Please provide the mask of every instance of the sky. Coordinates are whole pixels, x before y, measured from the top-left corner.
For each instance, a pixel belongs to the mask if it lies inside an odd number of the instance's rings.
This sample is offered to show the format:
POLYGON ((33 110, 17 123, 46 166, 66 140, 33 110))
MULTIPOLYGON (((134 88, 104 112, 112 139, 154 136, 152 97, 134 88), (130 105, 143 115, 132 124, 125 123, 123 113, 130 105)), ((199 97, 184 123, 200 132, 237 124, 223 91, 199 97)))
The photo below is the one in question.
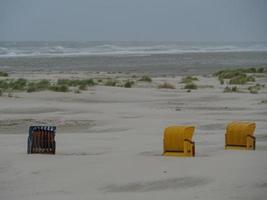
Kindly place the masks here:
POLYGON ((0 0, 0 41, 267 41, 267 0, 0 0))

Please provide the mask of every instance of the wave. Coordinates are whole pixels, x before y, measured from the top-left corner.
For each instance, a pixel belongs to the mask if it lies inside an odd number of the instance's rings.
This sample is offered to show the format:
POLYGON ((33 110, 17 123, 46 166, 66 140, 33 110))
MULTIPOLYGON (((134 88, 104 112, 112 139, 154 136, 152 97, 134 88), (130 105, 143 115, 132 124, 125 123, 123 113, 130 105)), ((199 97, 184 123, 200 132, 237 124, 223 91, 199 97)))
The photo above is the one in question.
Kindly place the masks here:
POLYGON ((91 56, 99 55, 108 56, 144 56, 156 54, 173 54, 196 53, 201 53, 224 52, 239 52, 262 51, 267 51, 267 43, 245 44, 234 45, 224 44, 220 45, 208 44, 179 44, 175 43, 159 44, 139 44, 132 43, 120 44, 114 43, 104 44, 76 43, 72 44, 66 43, 61 43, 61 45, 56 45, 48 43, 39 43, 35 44, 21 43, 9 45, 8 43, 0 43, 0 57, 19 57, 26 56, 30 57, 43 56, 91 56))

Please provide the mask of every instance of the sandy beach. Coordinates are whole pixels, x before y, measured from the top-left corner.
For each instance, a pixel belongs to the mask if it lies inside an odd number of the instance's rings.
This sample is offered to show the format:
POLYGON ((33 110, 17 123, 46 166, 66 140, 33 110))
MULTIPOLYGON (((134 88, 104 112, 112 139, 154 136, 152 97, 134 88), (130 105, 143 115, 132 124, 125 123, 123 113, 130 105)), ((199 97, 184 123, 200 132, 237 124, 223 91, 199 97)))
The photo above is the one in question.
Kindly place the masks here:
MULTIPOLYGON (((58 92, 46 91, 29 93, 25 92, 18 92, 9 97, 5 94, 0 99, 0 199, 6 200, 55 199, 154 199, 201 199, 206 200, 223 199, 266 199, 267 192, 267 103, 267 87, 262 88, 258 94, 252 94, 248 92, 230 93, 223 93, 225 85, 221 85, 217 78, 210 75, 206 76, 199 75, 197 83, 199 89, 188 92, 183 87, 182 76, 158 76, 152 77, 152 83, 137 81, 132 88, 114 87, 99 85, 93 86, 79 94, 72 92, 58 92), (166 126, 185 124, 195 125, 196 129, 193 140, 196 144, 196 158, 161 157, 163 132, 166 126), (236 120, 255 121, 257 125, 255 133, 257 140, 255 151, 229 150, 224 150, 224 137, 226 124, 236 120), (57 125, 56 142, 56 155, 26 155, 26 149, 29 125, 57 125), (176 89, 158 89, 158 85, 165 82, 173 84, 176 89)), ((52 80, 63 78, 89 78, 99 79, 105 77, 128 79, 139 75, 117 73, 49 73, 45 74, 16 72, 11 74, 11 78, 22 78, 38 80, 42 77, 52 80)), ((267 84, 267 77, 265 75, 256 79, 257 84, 267 84)), ((250 83, 240 87, 248 87, 250 83)))
POLYGON ((176 0, 171 1, 153 0, 77 0, 73 1, 59 0, 0 0, 0 200, 267 200, 267 0, 237 0, 233 1, 211 0, 176 0))

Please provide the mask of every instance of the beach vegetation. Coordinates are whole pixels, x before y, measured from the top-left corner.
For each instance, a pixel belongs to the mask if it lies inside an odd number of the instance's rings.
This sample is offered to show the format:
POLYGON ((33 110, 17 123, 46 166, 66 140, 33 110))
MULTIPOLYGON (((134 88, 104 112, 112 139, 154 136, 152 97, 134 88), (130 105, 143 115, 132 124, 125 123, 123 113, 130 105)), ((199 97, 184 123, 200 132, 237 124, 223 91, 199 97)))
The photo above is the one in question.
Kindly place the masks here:
POLYGON ((0 71, 0 77, 8 77, 10 75, 6 72, 0 71))
POLYGON ((159 89, 175 89, 176 88, 175 85, 172 84, 167 82, 165 82, 159 85, 158 86, 159 89))
POLYGON ((4 91, 8 89, 9 87, 9 80, 0 80, 0 88, 4 91))
POLYGON ((96 85, 96 84, 93 79, 86 79, 84 80, 83 80, 86 85, 87 83, 87 86, 92 86, 96 85))
POLYGON ((0 88, 0 96, 4 95, 3 94, 3 92, 0 88))
POLYGON ((243 71, 237 70, 223 70, 219 71, 215 73, 214 72, 214 76, 217 76, 219 80, 228 79, 235 78, 233 77, 241 76, 245 74, 243 71))
POLYGON ((109 79, 105 82, 105 86, 116 86, 117 84, 117 80, 109 79))
POLYGON ((13 91, 9 91, 8 93, 8 97, 11 98, 14 96, 12 92, 13 91))
POLYGON ((36 89, 35 84, 31 83, 28 85, 28 87, 26 91, 29 93, 36 92, 37 91, 37 87, 36 89))
POLYGON ((82 92, 78 89, 75 89, 74 92, 76 94, 80 94, 82 92))
POLYGON ((258 68, 260 69, 252 68, 248 68, 246 69, 234 69, 222 70, 215 73, 214 72, 214 76, 217 76, 221 84, 224 84, 224 79, 229 79, 229 84, 245 84, 248 82, 255 82, 255 77, 251 75, 246 74, 249 73, 260 73, 264 72, 264 68, 258 68))
POLYGON ((67 85, 57 85, 59 84, 50 86, 50 88, 49 89, 56 92, 68 92, 69 90, 69 89, 67 85))
POLYGON ((9 88, 11 88, 13 90, 17 91, 21 91, 25 90, 25 88, 27 84, 27 80, 23 78, 18 78, 20 79, 12 80, 9 82, 9 88))
POLYGON ((81 79, 83 80, 77 79, 58 79, 57 81, 57 85, 62 85, 71 86, 75 87, 83 85, 92 86, 96 85, 95 84, 94 80, 92 79, 81 79))
POLYGON ((262 104, 267 104, 267 100, 263 100, 259 103, 262 104))
POLYGON ((257 71, 257 73, 262 73, 266 72, 266 69, 264 68, 258 68, 257 71))
POLYGON ((88 88, 89 87, 85 84, 83 84, 79 86, 79 90, 87 90, 88 88))
POLYGON ((183 77, 181 82, 179 83, 185 83, 186 84, 194 82, 192 81, 196 81, 200 80, 196 77, 192 76, 186 76, 188 77, 183 77))
POLYGON ((198 87, 195 83, 191 82, 192 83, 187 83, 184 87, 184 89, 188 89, 192 90, 193 89, 194 90, 198 88, 198 87))
POLYGON ((45 79, 38 81, 35 83, 35 85, 38 91, 43 90, 44 90, 48 89, 51 85, 50 81, 45 79))
POLYGON ((256 85, 248 87, 249 92, 253 94, 257 94, 264 86, 265 88, 265 85, 256 84, 256 85))
POLYGON ((150 77, 146 75, 142 76, 139 80, 139 81, 148 82, 152 82, 152 81, 151 77, 150 77))
POLYGON ((131 88, 134 83, 133 81, 129 80, 128 80, 124 83, 124 87, 127 88, 131 88))
POLYGON ((94 80, 92 79, 77 80, 61 79, 57 80, 56 83, 52 84, 51 81, 44 79, 37 81, 30 81, 26 79, 22 78, 18 78, 20 79, 10 79, 0 80, 0 88, 3 92, 11 90, 12 91, 25 91, 29 93, 34 92, 40 91, 49 90, 57 92, 65 92, 69 91, 69 87, 71 86, 78 87, 79 90, 86 90, 88 86, 92 86, 95 85, 94 80))
POLYGON ((229 84, 240 84, 238 85, 246 84, 248 82, 255 82, 255 78, 253 76, 249 76, 245 74, 241 75, 239 75, 230 79, 229 82, 229 84))
POLYGON ((220 78, 219 77, 220 84, 223 85, 224 83, 224 79, 220 78))
POLYGON ((33 81, 28 83, 27 88, 27 90, 26 91, 30 93, 33 92, 41 91, 46 90, 50 90, 51 84, 49 80, 43 79, 39 81, 33 81))
POLYGON ((239 92, 238 86, 237 88, 236 86, 232 87, 226 86, 224 89, 225 94, 226 93, 239 92))
POLYGON ((229 69, 221 70, 213 74, 213 75, 218 77, 222 79, 230 79, 234 77, 248 73, 262 73, 266 72, 266 69, 264 68, 241 68, 237 69, 229 69))

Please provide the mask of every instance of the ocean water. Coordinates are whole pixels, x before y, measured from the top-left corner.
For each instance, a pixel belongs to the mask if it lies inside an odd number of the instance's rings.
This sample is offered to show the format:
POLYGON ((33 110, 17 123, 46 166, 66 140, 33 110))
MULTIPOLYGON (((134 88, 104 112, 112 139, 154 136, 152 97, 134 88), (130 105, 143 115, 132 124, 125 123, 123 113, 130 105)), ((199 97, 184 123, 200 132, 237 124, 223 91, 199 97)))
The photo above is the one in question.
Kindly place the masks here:
POLYGON ((169 74, 192 73, 204 73, 211 72, 223 68, 246 67, 267 67, 267 42, 252 42, 240 43, 234 42, 230 43, 216 42, 106 42, 101 42, 0 42, 0 68, 11 71, 83 71, 139 72, 169 74))

